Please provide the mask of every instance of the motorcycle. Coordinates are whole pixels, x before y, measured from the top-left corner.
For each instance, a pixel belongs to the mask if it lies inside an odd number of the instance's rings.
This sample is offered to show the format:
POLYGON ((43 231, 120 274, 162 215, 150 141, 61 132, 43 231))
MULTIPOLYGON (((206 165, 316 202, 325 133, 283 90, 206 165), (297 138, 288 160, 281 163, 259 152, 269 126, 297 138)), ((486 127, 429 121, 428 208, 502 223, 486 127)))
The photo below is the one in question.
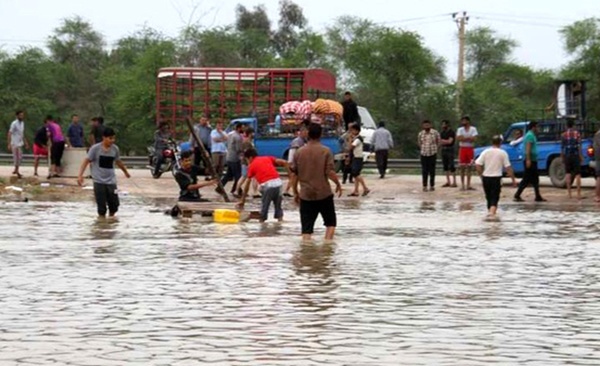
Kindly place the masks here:
POLYGON ((180 150, 178 145, 173 139, 169 139, 167 143, 167 148, 163 149, 162 154, 162 163, 157 173, 155 173, 155 169, 157 162, 158 158, 156 155, 155 149, 153 145, 147 148, 148 152, 149 166, 148 166, 154 179, 160 178, 164 172, 171 171, 174 176, 175 170, 179 165, 180 154, 180 150))

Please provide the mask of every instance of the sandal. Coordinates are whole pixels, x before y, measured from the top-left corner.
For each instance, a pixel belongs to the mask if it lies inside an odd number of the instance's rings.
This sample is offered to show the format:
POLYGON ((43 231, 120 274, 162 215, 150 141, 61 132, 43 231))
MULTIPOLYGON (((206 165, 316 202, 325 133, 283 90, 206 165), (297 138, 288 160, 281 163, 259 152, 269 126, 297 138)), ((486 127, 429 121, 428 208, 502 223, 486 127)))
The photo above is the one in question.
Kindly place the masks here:
POLYGON ((357 193, 352 193, 347 196, 349 197, 359 197, 359 194, 357 193))
POLYGON ((451 187, 451 185, 447 183, 443 185, 442 184, 442 188, 449 187, 451 187))
POLYGON ((372 191, 368 189, 364 191, 362 195, 364 197, 368 195, 368 194, 372 191))

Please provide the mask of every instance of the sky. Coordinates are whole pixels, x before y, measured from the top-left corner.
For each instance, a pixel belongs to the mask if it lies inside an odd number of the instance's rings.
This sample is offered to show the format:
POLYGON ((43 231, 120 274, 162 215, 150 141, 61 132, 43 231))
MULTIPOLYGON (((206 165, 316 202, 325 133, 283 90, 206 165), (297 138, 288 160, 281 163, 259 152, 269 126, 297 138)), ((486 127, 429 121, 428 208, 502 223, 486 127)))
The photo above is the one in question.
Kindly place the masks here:
MULTIPOLYGON (((386 0, 295 0, 302 8, 311 28, 315 30, 323 30, 334 22, 337 17, 344 15, 358 16, 391 27, 397 27, 419 33, 423 38, 425 45, 447 60, 447 74, 452 79, 456 77, 458 53, 457 27, 450 14, 466 11, 469 18, 467 29, 480 26, 489 26, 503 36, 516 40, 519 45, 514 54, 514 61, 537 68, 557 69, 568 62, 559 30, 563 26, 588 17, 600 17, 600 7, 597 0, 560 1, 556 0, 506 0, 502 1, 470 0, 420 0, 416 1, 386 0)), ((9 52, 16 52, 21 46, 33 46, 44 47, 47 38, 63 19, 77 15, 90 22, 94 29, 102 33, 109 45, 145 26, 156 29, 168 36, 176 36, 185 24, 198 22, 206 27, 232 24, 235 19, 235 8, 238 3, 250 8, 264 3, 272 21, 277 22, 278 0, 111 0, 92 1, 72 0, 0 0, 0 49, 9 52)))

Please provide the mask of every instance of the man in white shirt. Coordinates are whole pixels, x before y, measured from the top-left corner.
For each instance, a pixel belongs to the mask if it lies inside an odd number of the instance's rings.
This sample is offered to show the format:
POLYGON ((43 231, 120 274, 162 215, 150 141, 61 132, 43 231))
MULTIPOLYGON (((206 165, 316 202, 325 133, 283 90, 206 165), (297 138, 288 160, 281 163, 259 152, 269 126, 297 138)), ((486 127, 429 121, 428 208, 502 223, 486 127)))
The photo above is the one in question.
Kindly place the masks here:
POLYGON ((18 178, 23 178, 19 171, 19 168, 21 164, 23 153, 23 145, 27 150, 29 147, 29 145, 25 135, 24 112, 20 110, 16 112, 16 119, 11 124, 8 133, 8 149, 12 152, 13 156, 14 164, 14 170, 12 174, 16 174, 18 178))
POLYGON ((462 127, 459 128, 456 133, 457 140, 459 143, 459 166, 461 182, 461 191, 470 190, 475 190, 471 185, 471 171, 474 158, 474 145, 478 132, 475 127, 471 126, 470 119, 468 116, 463 116, 461 120, 462 127), (465 175, 467 183, 465 188, 465 175))
POLYGON ((508 154, 500 148, 502 141, 502 137, 497 135, 492 138, 492 147, 484 150, 475 162, 477 172, 481 177, 486 198, 488 211, 488 218, 492 219, 496 217, 497 207, 499 200, 501 191, 503 171, 506 168, 507 174, 511 177, 513 186, 517 186, 516 180, 509 160, 508 154))

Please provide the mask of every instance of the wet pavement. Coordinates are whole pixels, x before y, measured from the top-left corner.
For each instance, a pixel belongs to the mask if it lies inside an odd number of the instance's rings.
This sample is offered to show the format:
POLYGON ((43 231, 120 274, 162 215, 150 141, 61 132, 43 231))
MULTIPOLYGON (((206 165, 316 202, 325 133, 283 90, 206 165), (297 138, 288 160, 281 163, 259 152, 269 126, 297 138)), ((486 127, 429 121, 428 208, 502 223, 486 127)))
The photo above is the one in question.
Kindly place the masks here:
POLYGON ((300 243, 298 215, 289 204, 285 223, 223 225, 207 222, 176 220, 150 210, 164 205, 130 196, 124 197, 118 222, 97 221, 92 200, 81 202, 0 203, 0 292, 0 365, 497 365, 598 365, 600 353, 600 246, 597 207, 576 205, 503 205, 500 222, 483 222, 483 204, 396 199, 345 200, 338 203, 339 223, 336 243, 300 243))

